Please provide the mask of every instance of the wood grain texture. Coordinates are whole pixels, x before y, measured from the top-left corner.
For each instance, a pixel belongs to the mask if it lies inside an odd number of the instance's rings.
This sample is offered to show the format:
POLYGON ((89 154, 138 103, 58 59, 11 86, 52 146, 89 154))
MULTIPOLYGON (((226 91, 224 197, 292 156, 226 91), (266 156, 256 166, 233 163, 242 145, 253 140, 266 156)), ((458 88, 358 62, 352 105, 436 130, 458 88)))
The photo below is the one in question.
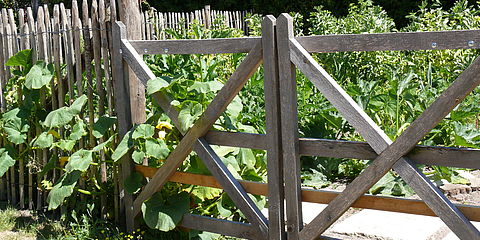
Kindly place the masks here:
POLYGON ((279 75, 281 115, 282 157, 284 161, 284 172, 286 208, 286 218, 287 238, 294 240, 299 239, 299 233, 303 226, 301 202, 301 181, 298 130, 297 102, 296 79, 295 69, 290 59, 290 39, 294 39, 293 30, 293 19, 287 14, 281 14, 277 20, 277 39, 279 75))
POLYGON ((74 75, 75 73, 73 63, 74 54, 73 47, 73 39, 72 28, 71 17, 67 16, 67 12, 63 3, 60 4, 61 17, 62 25, 61 23, 62 28, 66 30, 63 34, 63 40, 65 54, 65 58, 67 73, 67 82, 69 95, 70 99, 74 97, 74 75))
MULTIPOLYGON (((119 0, 119 15, 120 19, 127 27, 127 39, 132 40, 137 40, 142 39, 142 35, 141 28, 142 30, 141 20, 140 1, 123 0, 119 0)), ((146 115, 145 108, 146 110, 145 95, 145 89, 144 85, 140 84, 134 72, 130 71, 128 72, 130 88, 130 99, 132 120, 134 124, 138 124, 143 123, 146 119, 146 115)))
POLYGON ((261 38, 255 37, 246 37, 242 38, 228 38, 220 39, 222 38, 210 39, 197 39, 193 40, 189 39, 173 40, 143 40, 129 41, 139 54, 143 54, 145 50, 150 54, 207 54, 230 53, 248 53, 252 48, 252 47, 261 42, 261 38))
POLYGON ((348 185, 344 192, 340 195, 318 216, 300 233, 302 239, 315 239, 343 214, 351 205, 359 197, 365 192, 395 165, 395 169, 402 177, 416 192, 457 235, 465 237, 477 237, 480 233, 463 215, 408 159, 402 158, 440 121, 480 82, 471 75, 478 70, 478 63, 474 62, 423 114, 392 144, 390 140, 380 129, 329 75, 315 61, 297 41, 291 40, 292 53, 291 57, 296 66, 300 68, 312 82, 370 144, 377 153, 381 153, 352 183, 348 185))
POLYGON ((269 219, 269 225, 268 238, 272 240, 282 239, 286 238, 284 216, 284 197, 283 164, 281 142, 281 127, 280 104, 277 52, 275 30, 276 20, 272 15, 268 15, 263 19, 262 26, 262 36, 264 76, 264 90, 266 118, 267 162, 267 175, 269 187, 268 201, 269 219))
MULTIPOLYGON (((113 36, 116 41, 113 41, 113 49, 115 49, 112 53, 112 72, 114 80, 115 100, 119 134, 118 135, 120 141, 125 134, 129 131, 133 124, 132 121, 130 107, 131 107, 130 102, 128 75, 127 70, 128 66, 122 59, 121 46, 122 48, 121 40, 126 38, 126 29, 122 22, 118 21, 113 25, 113 36)), ((129 153, 121 159, 122 166, 121 164, 120 197, 120 202, 124 207, 120 209, 120 214, 126 222, 126 228, 130 231, 134 229, 133 200, 133 196, 127 193, 123 188, 123 183, 133 170, 133 165, 132 161, 129 157, 129 153)))
MULTIPOLYGON (((367 195, 362 195, 351 207, 404 213, 429 216, 437 216, 422 200, 391 197, 367 195)), ((169 180, 169 181, 178 183, 222 189, 222 187, 214 177, 210 176, 196 174, 183 172, 176 172, 169 180)), ((327 190, 319 190, 302 188, 302 201, 316 203, 325 204, 329 203, 342 192, 327 190)), ((239 180, 239 182, 246 191, 250 194, 268 196, 268 185, 264 183, 239 180)), ((466 217, 472 221, 480 221, 480 207, 478 206, 455 204, 462 212, 466 217)), ((159 168, 148 167, 137 165, 135 169, 145 177, 152 177, 159 168)))
POLYGON ((191 214, 185 214, 183 218, 179 225, 186 228, 195 229, 202 231, 217 233, 223 235, 246 239, 262 239, 262 237, 258 235, 254 228, 251 224, 236 222, 225 220, 202 216, 191 214))
POLYGON ((267 220, 253 201, 247 194, 245 190, 235 178, 220 158, 210 146, 203 138, 199 138, 195 146, 194 150, 203 161, 205 165, 220 184, 229 197, 242 212, 250 223, 251 223, 258 229, 261 234, 262 238, 266 238, 269 234, 269 226, 267 220))
POLYGON ((434 50, 457 49, 476 49, 480 48, 480 30, 463 30, 459 31, 416 32, 392 33, 356 34, 329 35, 307 36, 297 37, 296 40, 309 52, 337 52, 360 51, 389 51, 412 50, 434 50), (473 41, 473 45, 469 45, 469 41, 473 41), (436 47, 431 47, 434 42, 436 47))

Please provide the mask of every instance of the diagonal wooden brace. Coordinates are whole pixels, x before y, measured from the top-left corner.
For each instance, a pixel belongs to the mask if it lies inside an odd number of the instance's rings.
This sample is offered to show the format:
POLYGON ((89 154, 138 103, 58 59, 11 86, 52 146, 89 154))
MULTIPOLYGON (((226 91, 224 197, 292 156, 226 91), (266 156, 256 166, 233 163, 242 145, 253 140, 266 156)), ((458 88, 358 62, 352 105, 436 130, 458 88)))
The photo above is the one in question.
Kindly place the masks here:
MULTIPOLYGON (((192 150, 192 147, 204 161, 206 165, 215 177, 224 183, 224 189, 247 218, 260 232, 265 237, 268 230, 267 221, 261 212, 234 177, 229 172, 219 171, 215 168, 227 169, 224 164, 202 137, 207 132, 233 99, 243 87, 246 82, 255 71, 261 63, 262 57, 261 45, 257 44, 250 52, 215 98, 192 128, 185 135, 175 150, 170 154, 165 163, 157 172, 153 178, 145 187, 135 201, 133 211, 135 215, 139 214, 142 203, 163 186, 192 150)), ((145 84, 150 79, 155 78, 155 76, 148 68, 141 58, 127 41, 123 41, 124 58, 140 79, 145 84)), ((172 120, 176 126, 179 126, 178 115, 178 111, 170 105, 171 99, 163 93, 156 93, 153 97, 172 120)))
POLYGON ((361 196, 374 184, 379 180, 393 167, 397 172, 415 191, 438 216, 459 236, 466 239, 474 239, 479 237, 480 233, 464 216, 415 166, 405 155, 427 134, 464 98, 480 83, 480 79, 476 75, 480 69, 480 60, 478 59, 467 69, 456 80, 418 119, 414 121, 408 129, 393 143, 373 121, 333 79, 325 71, 295 39, 290 40, 292 62, 303 72, 348 121, 367 141, 379 155, 374 162, 370 165, 336 198, 307 226, 299 234, 301 239, 315 239, 330 226, 361 196))

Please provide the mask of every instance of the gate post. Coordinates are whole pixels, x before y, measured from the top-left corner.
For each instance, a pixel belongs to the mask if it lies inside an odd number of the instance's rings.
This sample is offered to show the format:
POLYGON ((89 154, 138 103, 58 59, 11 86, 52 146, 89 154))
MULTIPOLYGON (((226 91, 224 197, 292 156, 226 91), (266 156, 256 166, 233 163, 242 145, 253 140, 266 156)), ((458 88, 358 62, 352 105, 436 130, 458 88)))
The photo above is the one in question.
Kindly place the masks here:
POLYGON ((280 99, 279 90, 278 67, 277 48, 275 32, 276 19, 271 15, 267 15, 262 22, 262 41, 263 53, 264 75, 264 92, 265 98, 267 150, 268 194, 269 230, 268 234, 270 240, 285 240, 284 205, 283 166, 282 157, 280 113, 280 99))
MULTIPOLYGON (((126 29, 124 24, 117 20, 113 25, 113 33, 112 70, 112 74, 114 86, 114 93, 116 114, 118 123, 119 133, 118 137, 121 140, 125 134, 129 131, 132 126, 132 118, 130 100, 130 93, 128 64, 123 60, 121 46, 122 39, 126 39, 126 29)), ((125 219, 126 229, 129 233, 134 230, 135 217, 133 215, 133 196, 125 191, 124 186, 124 180, 135 170, 131 159, 130 158, 130 154, 126 154, 121 160, 121 176, 119 185, 120 201, 120 219, 125 219)))
POLYGON ((296 76, 295 71, 295 67, 290 59, 290 40, 294 38, 293 25, 293 18, 284 12, 279 17, 277 21, 277 38, 278 58, 279 80, 281 111, 281 130, 284 167, 285 195, 286 202, 287 234, 289 240, 293 240, 298 239, 298 235, 303 226, 302 219, 301 196, 300 162, 299 151, 298 123, 297 106, 296 76))

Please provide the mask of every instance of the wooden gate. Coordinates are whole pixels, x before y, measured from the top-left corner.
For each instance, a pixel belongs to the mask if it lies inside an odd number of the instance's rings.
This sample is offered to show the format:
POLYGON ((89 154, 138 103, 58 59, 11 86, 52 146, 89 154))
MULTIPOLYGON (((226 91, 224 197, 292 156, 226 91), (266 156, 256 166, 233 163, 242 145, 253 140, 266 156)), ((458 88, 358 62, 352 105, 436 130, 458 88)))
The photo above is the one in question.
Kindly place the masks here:
MULTIPOLYGON (((478 58, 466 69, 450 87, 446 90, 393 142, 381 129, 341 87, 312 57, 309 52, 379 51, 396 50, 421 50, 478 48, 479 31, 422 32, 404 33, 312 36, 295 38, 293 34, 293 20, 288 14, 282 14, 277 21, 277 37, 281 90, 281 117, 283 152, 283 158, 295 162, 294 167, 285 168, 285 184, 288 239, 316 239, 365 193, 391 169, 395 170, 436 215, 440 217, 453 232, 462 239, 480 239, 480 233, 456 206, 447 199, 415 165, 422 161, 414 161, 407 156, 414 147, 476 87, 480 84, 480 59, 478 58), (296 99, 296 81, 294 67, 298 68, 369 144, 377 155, 374 160, 344 191, 334 198, 322 212, 309 224, 303 227, 301 209, 301 191, 296 99)), ((479 168, 478 160, 474 167, 479 168)), ((431 165, 438 165, 433 161, 431 165)))
MULTIPOLYGON (((139 166, 134 167, 129 159, 122 160, 122 171, 125 178, 135 169, 151 179, 136 199, 125 193, 124 200, 127 226, 133 229, 133 219, 139 214, 142 203, 162 188, 167 181, 212 187, 223 188, 239 209, 243 212, 249 223, 242 223, 189 214, 185 215, 181 223, 183 227, 251 239, 316 239, 350 207, 355 207, 416 214, 438 216, 462 239, 480 239, 480 233, 468 220, 480 221, 480 207, 452 204, 415 165, 423 164, 475 168, 479 168, 480 151, 471 149, 454 149, 439 147, 420 147, 416 144, 480 83, 480 60, 476 59, 436 101, 393 142, 323 68, 311 57, 310 52, 414 50, 479 48, 480 30, 464 31, 400 33, 294 37, 292 17, 283 13, 278 20, 268 15, 262 23, 262 38, 242 38, 195 40, 132 41, 126 39, 125 26, 120 22, 115 23, 113 59, 117 109, 120 136, 124 135, 131 127, 128 74, 123 73, 129 66, 144 85, 155 76, 143 61, 141 54, 196 54, 249 53, 191 129, 183 134, 182 140, 158 170, 139 166), (305 74, 320 91, 368 143, 298 138, 296 87, 296 67, 305 74), (264 86, 267 135, 257 134, 208 131, 263 61, 265 75, 264 86), (299 155, 310 155, 343 158, 369 159, 374 160, 343 192, 301 189, 299 155), (236 180, 210 146, 210 144, 267 150, 268 184, 236 180), (410 185, 423 201, 397 198, 363 195, 392 168, 410 185), (192 151, 196 152, 213 175, 206 176, 175 171, 192 151), (302 201, 330 204, 309 224, 303 227, 301 205, 302 201), (264 216, 246 193, 268 196, 269 220, 264 216)), ((178 127, 178 111, 170 105, 171 98, 163 93, 157 93, 152 97, 178 127)))
MULTIPOLYGON (((238 180, 234 177, 211 147, 205 136, 223 112, 263 61, 265 72, 265 77, 267 125, 271 134, 267 135, 269 139, 268 169, 269 175, 269 195, 271 209, 270 226, 273 222, 272 218, 276 218, 278 223, 284 224, 278 219, 283 219, 282 212, 275 209, 283 209, 283 199, 277 198, 283 190, 281 184, 281 164, 278 160, 279 137, 278 132, 279 116, 277 86, 275 38, 274 29, 275 21, 274 17, 267 17, 263 22, 263 38, 244 38, 193 40, 133 41, 126 40, 124 23, 117 22, 114 29, 115 49, 115 73, 117 96, 117 107, 124 109, 118 111, 118 117, 120 121, 120 135, 123 136, 132 125, 129 120, 128 75, 123 73, 129 66, 145 86, 148 80, 156 78, 144 62, 140 54, 207 54, 230 53, 249 53, 193 126, 188 132, 182 132, 183 136, 182 140, 170 154, 161 168, 153 172, 141 167, 136 167, 140 171, 152 178, 135 200, 128 200, 125 195, 125 212, 128 225, 132 228, 134 218, 140 213, 142 203, 162 188, 164 184, 172 178, 178 181, 197 185, 201 182, 208 182, 220 185, 246 217, 250 224, 241 223, 194 215, 184 216, 181 225, 188 228, 219 233, 226 235, 252 239, 267 239, 269 230, 276 228, 270 236, 279 239, 274 234, 284 234, 280 229, 283 225, 269 227, 268 221, 251 199, 238 180), (193 149, 212 174, 214 179, 204 176, 185 173, 175 173, 177 169, 193 149), (188 182, 193 177, 196 181, 188 182)), ((178 111, 170 105, 171 98, 163 93, 156 93, 153 98, 179 129, 178 111)), ((209 134, 211 139, 231 139, 231 142, 223 145, 231 145, 235 140, 235 133, 219 132, 209 134)), ((133 171, 130 159, 125 159, 122 165, 122 171, 126 177, 133 171)))

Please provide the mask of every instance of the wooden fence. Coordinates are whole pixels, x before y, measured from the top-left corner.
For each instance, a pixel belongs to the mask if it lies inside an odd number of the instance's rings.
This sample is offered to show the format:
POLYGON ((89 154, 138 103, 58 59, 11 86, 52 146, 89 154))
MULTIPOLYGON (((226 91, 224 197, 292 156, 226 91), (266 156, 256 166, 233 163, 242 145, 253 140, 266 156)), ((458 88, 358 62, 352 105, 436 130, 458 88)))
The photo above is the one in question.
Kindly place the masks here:
POLYGON ((195 20, 209 29, 215 21, 217 19, 227 27, 243 30, 246 35, 249 33, 249 29, 245 19, 250 11, 228 11, 212 10, 208 4, 203 9, 190 12, 159 12, 152 8, 148 11, 145 11, 142 16, 142 20, 144 28, 142 29, 143 39, 149 40, 162 39, 166 38, 165 34, 162 30, 169 28, 176 29, 181 28, 185 28, 195 20))
MULTIPOLYGON (((51 82, 52 98, 43 100, 45 104, 51 104, 51 111, 69 104, 78 97, 84 94, 88 96, 88 111, 87 116, 91 127, 95 119, 106 114, 110 116, 115 115, 111 60, 112 48, 111 23, 117 20, 118 13, 115 1, 94 0, 90 6, 86 0, 80 3, 74 0, 72 4, 72 9, 68 9, 62 4, 51 6, 44 5, 40 6, 37 13, 33 13, 31 8, 14 10, 10 9, 2 9, 0 13, 0 82, 1 86, 0 103, 2 112, 6 110, 5 94, 14 88, 7 89, 6 84, 12 75, 14 68, 6 67, 5 64, 9 58, 18 52, 25 49, 33 49, 33 61, 42 60, 48 63, 53 63, 57 80, 51 82)), ((4 176, 0 179, 0 200, 7 200, 12 204, 21 208, 38 209, 44 209, 46 196, 38 187, 45 178, 39 178, 34 174, 38 168, 45 166, 52 155, 57 153, 44 150, 37 150, 30 154, 35 157, 40 166, 31 165, 27 159, 22 159, 4 176)), ((144 23, 142 29, 145 39, 156 39, 169 37, 164 34, 166 28, 179 28, 181 22, 184 28, 195 19, 201 23, 210 26, 215 18, 225 14, 225 24, 247 30, 244 19, 246 11, 223 12, 212 10, 207 5, 204 9, 189 13, 162 13, 152 10, 147 11, 142 14, 144 23)), ((118 169, 108 169, 104 163, 100 168, 101 182, 106 182, 108 178, 117 178, 118 169)), ((91 147, 105 139, 95 140, 90 132, 89 137, 80 143, 81 147, 91 147)), ((115 216, 118 220, 119 198, 119 186, 115 180, 115 216)), ((57 180, 61 174, 61 171, 55 171, 52 178, 57 180)), ((102 205, 106 201, 102 196, 102 205)), ((21 145, 19 151, 26 147, 21 145)), ((33 139, 29 136, 28 142, 33 139)))
MULTIPOLYGON (((223 188, 242 211, 250 223, 241 223, 194 215, 186 215, 181 223, 184 227, 255 239, 315 239, 349 207, 366 208, 425 215, 437 215, 460 237, 466 239, 479 239, 479 233, 468 220, 480 221, 480 207, 453 204, 416 168, 415 163, 458 167, 479 168, 479 150, 415 146, 419 141, 478 84, 479 59, 475 61, 430 107, 393 143, 323 69, 310 56, 311 52, 455 49, 479 48, 479 30, 465 31, 346 35, 294 37, 292 19, 285 14, 277 20, 271 16, 264 18, 261 38, 210 39, 206 40, 162 40, 162 30, 170 25, 160 24, 161 19, 179 19, 179 15, 150 12, 144 14, 144 40, 128 41, 125 36, 125 28, 121 22, 113 24, 117 19, 115 3, 107 6, 103 0, 94 1, 91 7, 84 1, 80 8, 74 0, 70 11, 62 5, 55 5, 51 14, 46 6, 39 7, 38 16, 35 20, 31 9, 19 10, 16 19, 14 11, 3 9, 0 13, 0 80, 3 89, 13 70, 5 66, 6 60, 20 49, 34 49, 34 59, 54 63, 57 81, 51 84, 54 94, 44 103, 51 103, 51 109, 58 109, 82 94, 88 95, 88 117, 91 125, 94 119, 107 113, 121 119, 118 128, 121 136, 131 127, 128 87, 130 79, 122 72, 130 66, 143 84, 155 77, 140 57, 146 50, 151 54, 175 54, 249 53, 200 119, 184 137, 159 170, 141 166, 133 166, 129 158, 123 160, 123 171, 130 172, 135 169, 152 179, 131 205, 124 206, 130 228, 143 201, 169 181, 223 188), (301 70, 367 141, 368 143, 298 138, 295 77, 295 67, 301 70), (263 61, 265 75, 265 86, 267 135, 209 131, 211 126, 263 61), (344 192, 302 189, 300 183, 299 155, 310 155, 341 158, 376 159, 344 192), (212 149, 209 144, 262 149, 268 151, 268 184, 236 180, 212 149), (393 167, 424 201, 364 195, 365 191, 393 167), (175 171, 192 149, 201 157, 214 176, 205 176, 175 171), (330 204, 312 223, 303 228, 300 205, 301 201, 330 204), (269 217, 268 222, 246 193, 268 195, 269 217), (288 211, 283 212, 285 200, 288 211)), ((0 196, 23 208, 44 208, 45 196, 34 188, 43 181, 33 174, 33 167, 20 160, 0 182, 0 196)), ((158 93, 153 97, 170 117, 178 125, 177 112, 171 107, 168 96, 158 93)), ((106 181, 107 175, 116 178, 119 169, 100 166, 101 180, 106 181)), ((52 153, 44 150, 38 150, 34 155, 44 166, 52 153)), ((115 185, 114 206, 121 206, 118 198, 120 187, 115 185)), ((82 144, 95 143, 91 135, 82 144)), ((211 18, 205 17, 205 25, 211 24, 211 18)), ((2 109, 6 108, 3 94, 2 109)), ((58 178, 61 173, 57 172, 52 176, 58 178)))
MULTIPOLYGON (((130 217, 127 225, 133 226, 135 217, 139 214, 142 202, 161 189, 167 181, 218 188, 222 188, 244 214, 249 223, 242 223, 189 214, 185 215, 180 225, 184 227, 250 239, 316 239, 350 207, 364 208, 440 217, 453 232, 462 239, 480 239, 480 232, 469 221, 480 221, 480 207, 457 204, 452 204, 432 182, 417 168, 416 164, 480 168, 480 150, 417 146, 418 142, 475 88, 480 84, 480 58, 476 59, 458 78, 455 82, 436 99, 406 131, 393 142, 325 70, 314 59, 309 53, 322 52, 468 49, 479 48, 479 30, 435 32, 337 35, 294 37, 293 20, 288 14, 283 14, 277 19, 268 15, 262 22, 262 38, 237 38, 233 39, 132 41, 125 38, 125 27, 121 22, 117 22, 113 37, 120 51, 114 56, 116 87, 126 102, 129 98, 128 91, 129 81, 138 81, 119 71, 129 65, 143 85, 156 77, 139 56, 146 50, 152 54, 212 54, 244 52, 248 54, 193 127, 187 132, 160 169, 141 166, 132 166, 132 160, 127 157, 122 160, 125 168, 135 169, 151 179, 130 206, 124 206, 130 217), (304 138, 298 138, 296 78, 295 68, 299 69, 345 118, 367 142, 360 142, 304 138), (267 130, 265 135, 258 134, 208 131, 213 124, 262 61, 265 73, 264 86, 267 130), (374 161, 342 192, 305 189, 301 187, 300 172, 300 155, 306 155, 339 158, 370 159, 374 161), (227 146, 267 150, 268 183, 236 180, 209 145, 227 146), (364 195, 368 190, 392 168, 412 187, 422 200, 364 195), (213 175, 207 176, 176 171, 192 150, 196 152, 213 175), (302 225, 301 201, 329 204, 309 225, 302 225), (269 216, 268 220, 251 201, 247 193, 268 196, 269 216)), ((178 126, 178 111, 170 106, 171 97, 158 91, 152 98, 178 126)), ((131 124, 128 110, 125 106, 121 111, 127 120, 120 129, 128 129, 131 124)))

